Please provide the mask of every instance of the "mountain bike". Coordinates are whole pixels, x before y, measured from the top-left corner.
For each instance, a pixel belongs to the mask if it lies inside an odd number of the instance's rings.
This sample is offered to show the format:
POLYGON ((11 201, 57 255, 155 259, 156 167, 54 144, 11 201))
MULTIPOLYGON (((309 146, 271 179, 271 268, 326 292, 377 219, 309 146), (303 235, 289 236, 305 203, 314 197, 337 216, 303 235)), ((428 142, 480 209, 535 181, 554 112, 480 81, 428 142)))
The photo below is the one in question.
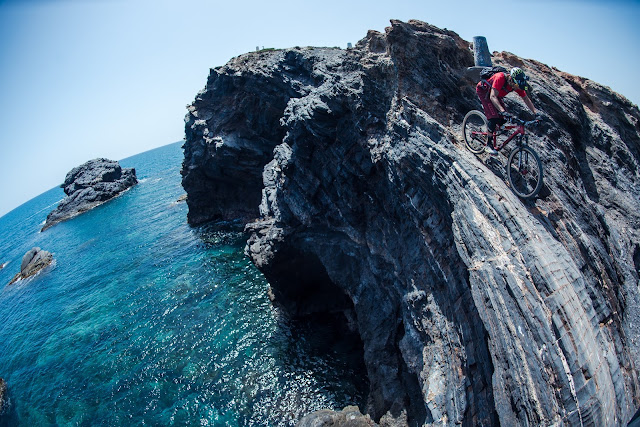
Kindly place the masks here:
POLYGON ((528 144, 528 137, 525 130, 527 126, 537 124, 539 120, 526 121, 515 118, 510 118, 508 124, 501 127, 492 133, 488 131, 488 123, 484 114, 476 109, 467 113, 463 121, 462 129, 466 147, 474 154, 479 154, 484 151, 488 136, 490 135, 494 150, 499 151, 511 141, 516 139, 516 146, 511 152, 507 159, 506 171, 510 187, 520 198, 527 199, 535 197, 541 189, 543 184, 543 166, 537 153, 528 144), (505 140, 499 143, 497 137, 510 131, 514 130, 505 140))

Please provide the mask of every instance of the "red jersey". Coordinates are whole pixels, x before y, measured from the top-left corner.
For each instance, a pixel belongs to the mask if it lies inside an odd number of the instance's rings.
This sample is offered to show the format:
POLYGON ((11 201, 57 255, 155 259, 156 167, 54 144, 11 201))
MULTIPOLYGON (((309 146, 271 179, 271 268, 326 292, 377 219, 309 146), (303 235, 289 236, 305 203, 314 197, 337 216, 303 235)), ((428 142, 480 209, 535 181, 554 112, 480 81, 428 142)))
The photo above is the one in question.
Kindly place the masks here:
MULTIPOLYGON (((506 77, 504 72, 498 72, 492 76, 487 80, 491 85, 494 88, 498 91, 498 97, 501 98, 505 97, 507 94, 514 90, 506 81, 506 77)), ((521 89, 517 89, 514 91, 524 98, 526 96, 526 92, 521 89)))

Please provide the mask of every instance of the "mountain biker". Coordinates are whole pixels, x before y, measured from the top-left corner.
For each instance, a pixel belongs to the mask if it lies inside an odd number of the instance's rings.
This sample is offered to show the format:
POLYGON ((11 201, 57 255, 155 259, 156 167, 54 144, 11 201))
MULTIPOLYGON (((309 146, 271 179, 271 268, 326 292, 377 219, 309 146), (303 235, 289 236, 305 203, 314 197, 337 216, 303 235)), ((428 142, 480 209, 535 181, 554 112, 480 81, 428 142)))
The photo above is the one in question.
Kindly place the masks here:
MULTIPOLYGON (((525 91, 529 89, 527 81, 528 79, 523 70, 518 67, 513 67, 509 73, 503 72, 497 72, 486 80, 481 80, 476 87, 476 92, 482 104, 486 118, 488 119, 488 128, 491 133, 495 132, 496 128, 503 125, 511 115, 507 111, 504 103, 502 99, 509 93, 514 91, 522 97, 524 102, 532 113, 537 115, 535 107, 525 91)), ((496 156, 497 152, 492 146, 491 142, 492 138, 490 133, 487 138, 485 152, 496 156)))

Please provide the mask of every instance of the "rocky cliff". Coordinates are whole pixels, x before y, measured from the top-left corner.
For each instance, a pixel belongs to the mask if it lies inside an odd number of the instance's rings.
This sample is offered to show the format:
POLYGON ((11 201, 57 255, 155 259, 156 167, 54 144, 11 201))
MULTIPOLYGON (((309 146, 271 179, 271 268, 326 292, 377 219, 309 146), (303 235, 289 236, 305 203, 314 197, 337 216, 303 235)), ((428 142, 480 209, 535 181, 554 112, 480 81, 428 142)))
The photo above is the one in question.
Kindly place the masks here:
MULTIPOLYGON (((534 201, 519 200, 505 183, 504 158, 476 157, 464 148, 459 128, 466 111, 481 107, 465 70, 474 63, 470 44, 454 33, 416 21, 393 21, 384 34, 372 31, 352 49, 298 48, 245 54, 210 72, 207 83, 188 110, 182 175, 192 225, 218 219, 244 219, 249 236, 246 252, 268 278, 276 302, 295 314, 334 313, 359 332, 371 386, 366 412, 376 423, 394 418, 412 425, 624 425, 640 404, 640 296, 638 291, 640 262, 640 110, 623 97, 594 82, 509 53, 494 53, 494 64, 523 67, 533 83, 532 101, 547 119, 529 142, 541 155, 545 170, 545 187, 534 201)), ((508 97, 510 111, 527 118, 526 107, 515 97, 508 97)))

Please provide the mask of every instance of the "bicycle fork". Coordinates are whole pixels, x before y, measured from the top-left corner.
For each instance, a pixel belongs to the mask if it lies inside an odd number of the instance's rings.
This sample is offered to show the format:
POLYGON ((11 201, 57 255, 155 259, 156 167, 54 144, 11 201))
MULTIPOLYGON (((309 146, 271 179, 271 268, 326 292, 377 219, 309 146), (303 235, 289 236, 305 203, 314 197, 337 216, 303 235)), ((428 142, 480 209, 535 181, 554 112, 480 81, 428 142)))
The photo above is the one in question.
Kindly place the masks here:
POLYGON ((524 176, 527 175, 528 171, 528 164, 529 160, 528 156, 529 156, 528 152, 524 150, 523 150, 518 153, 518 170, 520 174, 524 176))
POLYGON ((528 173, 529 157, 529 152, 522 148, 527 146, 527 141, 525 136, 520 135, 517 142, 517 147, 521 149, 518 154, 518 172, 525 177, 528 173))

